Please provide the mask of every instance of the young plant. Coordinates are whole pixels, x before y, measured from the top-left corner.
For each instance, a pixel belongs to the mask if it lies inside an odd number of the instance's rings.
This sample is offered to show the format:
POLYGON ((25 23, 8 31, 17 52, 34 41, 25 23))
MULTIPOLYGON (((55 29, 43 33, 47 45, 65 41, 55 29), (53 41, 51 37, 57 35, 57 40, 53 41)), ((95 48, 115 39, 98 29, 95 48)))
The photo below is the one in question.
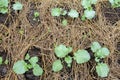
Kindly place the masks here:
POLYGON ((37 20, 35 19, 37 18, 40 16, 39 12, 35 11, 34 13, 34 17, 33 20, 37 20))
POLYGON ((91 19, 95 17, 96 12, 93 10, 92 5, 97 3, 97 0, 82 0, 81 3, 83 7, 85 10, 83 15, 82 18, 83 22, 87 17, 87 19, 91 19))
MULTIPOLYGON (((72 51, 72 47, 66 47, 66 46, 62 44, 60 45, 55 47, 54 51, 56 56, 59 58, 62 58, 60 59, 64 58, 64 60, 67 64, 68 67, 71 67, 72 59, 73 58, 67 55, 72 51)), ((53 62, 52 69, 54 72, 58 72, 58 71, 62 70, 63 66, 61 60, 56 60, 53 62)))
POLYGON ((109 1, 111 4, 113 8, 120 7, 120 0, 109 0, 109 1))
POLYGON ((100 47, 102 46, 97 42, 93 42, 91 46, 91 49, 93 53, 94 51, 94 55, 97 61, 99 60, 97 59, 101 59, 106 57, 110 54, 110 50, 109 52, 108 48, 104 47, 100 47))
POLYGON ((90 54, 85 50, 78 50, 78 51, 74 53, 74 61, 75 59, 77 63, 80 64, 87 62, 90 60, 90 54))
POLYGON ((8 7, 9 1, 7 0, 0 0, 0 13, 5 14, 8 12, 8 7))
POLYGON ((17 3, 13 4, 13 8, 12 6, 13 10, 17 11, 18 10, 22 10, 23 6, 20 2, 15 2, 17 3))
POLYGON ((28 53, 25 57, 25 60, 29 61, 28 62, 27 64, 24 60, 20 60, 16 62, 13 66, 13 71, 17 74, 24 74, 25 72, 30 70, 31 68, 33 72, 33 73, 35 76, 39 76, 43 74, 43 70, 37 63, 38 61, 38 57, 34 56, 36 57, 31 57, 31 59, 28 53))
POLYGON ((66 19, 63 19, 62 24, 63 26, 67 26, 68 23, 66 19))
POLYGON ((96 71, 98 75, 98 76, 103 77, 107 77, 107 76, 109 72, 109 68, 106 63, 102 63, 101 64, 100 59, 102 59, 106 57, 110 54, 110 50, 109 52, 108 48, 104 47, 100 47, 102 46, 97 42, 93 42, 91 46, 92 53, 93 51, 94 53, 96 63, 97 61, 96 71))

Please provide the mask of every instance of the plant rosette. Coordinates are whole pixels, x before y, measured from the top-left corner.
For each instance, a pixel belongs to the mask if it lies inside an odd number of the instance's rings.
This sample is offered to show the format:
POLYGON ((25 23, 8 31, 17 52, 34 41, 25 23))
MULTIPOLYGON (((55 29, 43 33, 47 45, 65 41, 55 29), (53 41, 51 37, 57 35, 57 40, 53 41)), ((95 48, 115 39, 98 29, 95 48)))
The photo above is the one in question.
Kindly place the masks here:
POLYGON ((33 57, 30 58, 29 54, 28 53, 25 57, 25 61, 26 60, 30 63, 26 63, 24 60, 20 60, 15 63, 14 63, 13 67, 13 71, 17 74, 23 74, 31 69, 32 69, 33 73, 35 76, 39 76, 43 74, 43 70, 39 65, 38 63, 37 65, 38 59, 38 57, 37 56, 33 57))

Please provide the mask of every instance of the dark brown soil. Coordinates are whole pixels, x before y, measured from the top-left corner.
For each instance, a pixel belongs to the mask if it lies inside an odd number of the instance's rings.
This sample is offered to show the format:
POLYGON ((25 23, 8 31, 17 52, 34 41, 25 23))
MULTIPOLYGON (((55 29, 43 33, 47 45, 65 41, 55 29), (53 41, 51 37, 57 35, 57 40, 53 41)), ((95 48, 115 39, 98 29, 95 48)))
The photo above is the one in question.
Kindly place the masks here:
POLYGON ((102 4, 102 6, 103 4, 102 9, 103 14, 108 22, 109 23, 113 25, 114 24, 118 21, 120 20, 120 8, 112 8, 109 2, 105 2, 102 4))
POLYGON ((117 45, 117 50, 120 51, 120 42, 118 42, 117 45))
POLYGON ((7 65, 3 62, 6 60, 7 56, 7 54, 5 50, 1 49, 0 50, 0 57, 2 57, 3 61, 2 63, 4 63, 0 65, 0 77, 5 77, 6 73, 7 75, 8 70, 7 65))

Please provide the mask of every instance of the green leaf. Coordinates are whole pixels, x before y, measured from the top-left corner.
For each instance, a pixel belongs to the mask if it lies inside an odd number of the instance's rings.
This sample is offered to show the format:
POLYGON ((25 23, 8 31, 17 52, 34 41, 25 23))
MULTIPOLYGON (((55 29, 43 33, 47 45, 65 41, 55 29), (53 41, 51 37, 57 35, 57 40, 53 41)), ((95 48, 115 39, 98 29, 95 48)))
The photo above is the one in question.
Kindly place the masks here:
POLYGON ((78 18, 79 16, 79 14, 76 10, 72 9, 71 9, 69 13, 68 11, 68 15, 73 18, 78 18))
POLYGON ((107 57, 110 53, 111 52, 107 49, 109 48, 104 47, 102 48, 100 48, 95 54, 95 56, 99 58, 103 58, 107 57))
POLYGON ((84 11, 84 15, 87 19, 91 19, 95 17, 96 13, 94 10, 88 10, 88 9, 84 11))
POLYGON ((58 72, 58 71, 62 70, 63 66, 60 60, 57 60, 53 62, 52 69, 54 72, 58 72))
POLYGON ((8 63, 8 59, 6 59, 4 63, 7 65, 8 63))
POLYGON ((72 48, 70 47, 67 48, 66 46, 61 44, 62 45, 60 45, 54 48, 56 49, 53 51, 55 51, 55 55, 60 58, 62 58, 69 54, 72 50, 72 48))
POLYGON ((90 0, 82 0, 81 2, 82 6, 86 9, 90 7, 91 7, 91 5, 90 0))
POLYGON ((54 16, 60 16, 61 14, 62 9, 60 8, 53 8, 51 11, 51 15, 54 16))
POLYGON ((22 74, 26 72, 27 71, 28 71, 27 67, 27 63, 23 60, 20 60, 16 62, 13 66, 13 71, 18 74, 22 74))
POLYGON ((0 57, 0 65, 1 65, 3 61, 2 57, 0 57))
POLYGON ((39 76, 43 74, 43 69, 37 64, 36 64, 33 69, 33 73, 35 76, 39 76))
POLYGON ((8 12, 8 7, 9 1, 7 0, 0 0, 0 13, 5 14, 8 12))
POLYGON ((67 11, 66 10, 62 10, 61 15, 65 16, 67 13, 67 11))
POLYGON ((25 57, 25 60, 29 60, 30 56, 28 53, 27 53, 25 57))
POLYGON ((97 42, 93 42, 91 45, 91 49, 93 52, 97 52, 101 47, 101 45, 97 42))
POLYGON ((99 76, 103 78, 103 77, 107 77, 109 72, 109 68, 107 64, 103 63, 98 63, 98 65, 96 67, 96 71, 98 75, 99 76))
POLYGON ((13 10, 22 10, 23 6, 20 2, 15 2, 17 3, 13 4, 13 8, 12 6, 13 10))
POLYGON ((72 57, 68 56, 66 57, 65 58, 65 62, 66 62, 68 67, 71 67, 72 59, 72 57))
POLYGON ((34 16, 35 18, 39 17, 39 12, 34 12, 34 16))
POLYGON ((66 25, 68 24, 66 19, 65 18, 62 22, 63 27, 64 26, 68 26, 66 25))
POLYGON ((65 62, 69 64, 70 63, 72 63, 72 57, 68 56, 65 57, 65 62))
POLYGON ((113 8, 120 7, 120 0, 109 0, 109 1, 111 4, 113 8))
POLYGON ((85 50, 78 50, 78 51, 74 53, 74 58, 78 64, 81 64, 89 61, 90 59, 90 57, 89 53, 85 50))
POLYGON ((36 57, 31 57, 29 60, 29 61, 33 67, 35 66, 38 61, 38 57, 34 56, 36 57))

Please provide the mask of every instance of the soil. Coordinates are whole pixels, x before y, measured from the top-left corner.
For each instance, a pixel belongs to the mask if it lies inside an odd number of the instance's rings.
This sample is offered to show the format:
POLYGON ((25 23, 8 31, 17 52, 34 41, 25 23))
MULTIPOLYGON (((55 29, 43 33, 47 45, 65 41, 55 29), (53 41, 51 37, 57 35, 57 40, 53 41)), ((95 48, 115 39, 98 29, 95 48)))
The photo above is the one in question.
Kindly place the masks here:
POLYGON ((7 54, 5 51, 6 50, 0 49, 0 58, 1 56, 3 60, 2 63, 4 63, 0 65, 0 75, 1 79, 3 76, 4 78, 7 73, 8 71, 8 65, 7 65, 3 62, 6 60, 7 54))
POLYGON ((105 2, 101 5, 103 5, 102 8, 103 15, 105 15, 105 17, 108 22, 109 23, 113 25, 118 21, 120 20, 120 8, 112 8, 110 3, 109 2, 105 2))
POLYGON ((95 18, 91 20, 81 21, 81 17, 74 19, 73 19, 68 16, 53 17, 50 12, 52 8, 59 7, 60 7, 69 11, 69 10, 74 9, 78 11, 80 15, 80 17, 83 13, 83 8, 80 3, 81 3, 81 0, 17 0, 23 4, 23 9, 20 11, 14 11, 12 8, 12 4, 14 4, 16 0, 11 0, 10 0, 9 9, 9 13, 7 14, 0 14, 0 46, 5 49, 0 49, 0 56, 2 56, 4 60, 9 57, 12 58, 9 62, 9 66, 4 64, 0 66, 0 80, 120 80, 120 47, 120 8, 112 8, 110 4, 105 0, 101 0, 94 6, 94 10, 98 11, 95 18), (91 56, 91 60, 89 62, 82 64, 78 65, 73 59, 73 62, 71 68, 68 68, 65 63, 64 65, 65 65, 62 71, 55 73, 52 70, 52 65, 53 63, 57 58, 54 53, 54 47, 59 44, 63 44, 67 46, 72 46, 74 52, 70 53, 70 56, 73 56, 75 52, 79 49, 85 49, 89 52, 91 56), (109 75, 105 78, 101 78, 97 75, 95 70, 96 62, 94 61, 94 57, 92 51, 91 53, 90 47, 91 43, 95 41, 98 41, 102 45, 106 47, 110 50, 110 55, 106 58, 102 60, 101 61, 101 62, 105 62, 109 66, 110 70, 109 75), (44 72, 42 76, 37 77, 33 75, 32 70, 29 71, 22 75, 18 75, 13 72, 12 68, 14 63, 18 60, 23 60, 26 53, 30 54, 31 58, 33 56, 38 56, 39 60, 38 64, 43 68, 44 72), (64 18, 68 20, 68 25, 64 27, 60 24, 64 18), (40 15, 35 21, 33 16, 35 11, 39 11, 40 15), (19 31, 19 30, 23 31, 21 35, 19 31))

